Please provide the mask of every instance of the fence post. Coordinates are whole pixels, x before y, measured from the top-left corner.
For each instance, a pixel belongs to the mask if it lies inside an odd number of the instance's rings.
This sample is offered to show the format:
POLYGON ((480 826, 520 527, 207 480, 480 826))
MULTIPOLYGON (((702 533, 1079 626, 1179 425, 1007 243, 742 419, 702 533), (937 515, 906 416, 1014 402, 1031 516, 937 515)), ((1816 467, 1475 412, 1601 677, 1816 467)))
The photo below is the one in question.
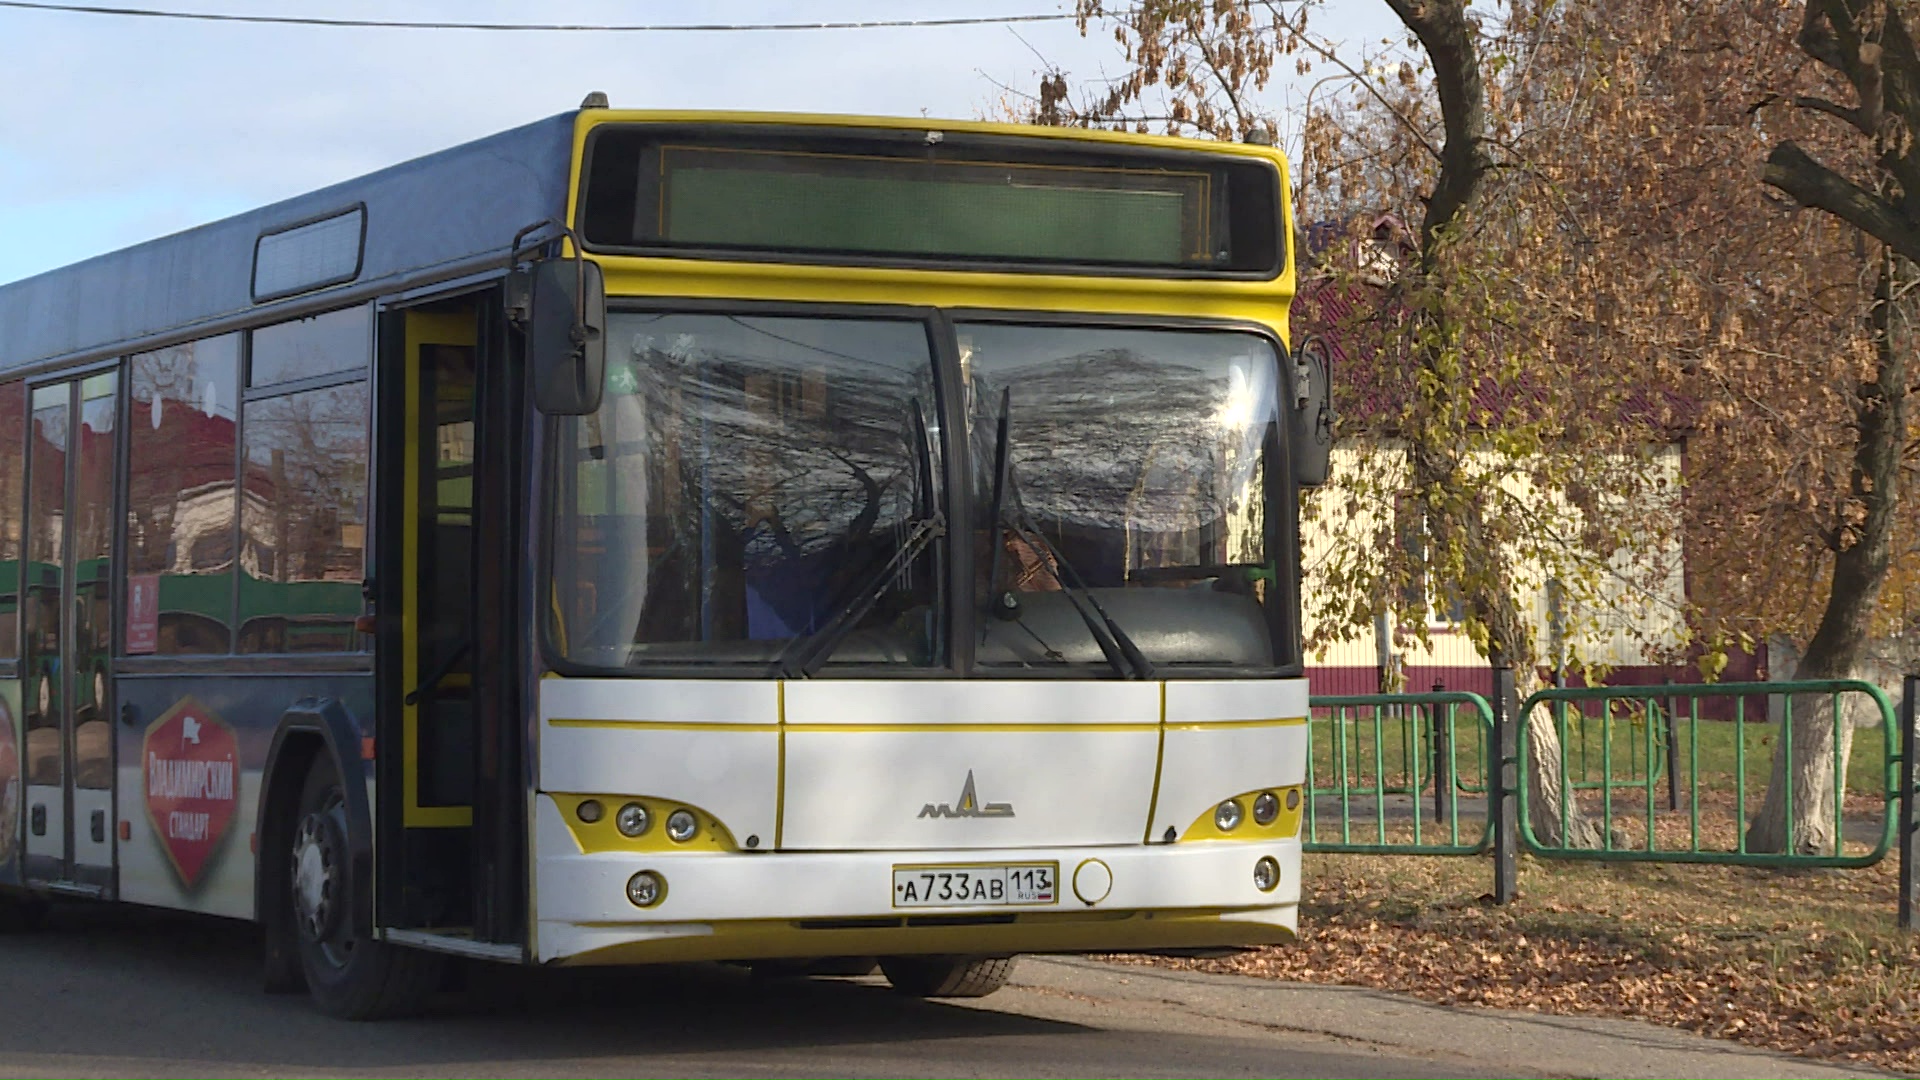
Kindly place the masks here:
MULTIPOLYGON (((1680 806, 1680 797, 1678 771, 1678 740, 1673 696, 1670 691, 1667 697, 1667 708, 1665 712, 1665 737, 1670 811, 1677 811, 1680 806)), ((1673 683, 1672 676, 1664 676, 1664 683, 1670 687, 1673 683)))
POLYGON ((1916 842, 1916 833, 1920 828, 1915 817, 1916 744, 1917 712, 1916 697, 1920 695, 1920 675, 1907 675, 1904 681, 1901 713, 1900 770, 1899 790, 1896 806, 1899 817, 1899 868, 1897 924, 1900 929, 1913 930, 1913 906, 1916 857, 1920 855, 1916 842))
POLYGON ((1492 707, 1496 749, 1495 774, 1488 786, 1494 838, 1495 879, 1493 893, 1494 903, 1503 905, 1513 901, 1517 893, 1517 816, 1516 809, 1518 786, 1518 703, 1512 668, 1502 656, 1494 657, 1492 707))
MULTIPOLYGON (((1430 772, 1434 785, 1434 801, 1436 822, 1446 822, 1454 782, 1451 732, 1453 707, 1436 701, 1428 706, 1433 748, 1433 766, 1430 772)), ((1444 692, 1443 684, 1435 683, 1432 690, 1436 695, 1444 692)))

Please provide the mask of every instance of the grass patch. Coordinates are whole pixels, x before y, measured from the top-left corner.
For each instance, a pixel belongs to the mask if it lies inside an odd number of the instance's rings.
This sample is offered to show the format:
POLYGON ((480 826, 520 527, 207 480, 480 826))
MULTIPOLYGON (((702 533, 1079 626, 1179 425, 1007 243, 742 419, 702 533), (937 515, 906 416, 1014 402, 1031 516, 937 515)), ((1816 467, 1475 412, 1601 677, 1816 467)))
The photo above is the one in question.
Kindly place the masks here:
POLYGON ((1734 867, 1521 861, 1519 902, 1503 908, 1488 903, 1492 864, 1484 858, 1311 855, 1305 860, 1300 942, 1215 961, 1143 961, 1291 980, 1368 986, 1407 992, 1427 1000, 1561 1014, 1599 1014, 1648 1020, 1777 1050, 1905 1072, 1920 1072, 1920 941, 1893 928, 1896 879, 1893 859, 1862 871, 1773 871, 1734 867))
MULTIPOLYGON (((1488 740, 1475 711, 1456 706, 1451 722, 1443 715, 1438 724, 1424 709, 1346 709, 1338 716, 1315 717, 1312 727, 1312 774, 1316 791, 1336 792, 1344 785, 1353 796, 1374 793, 1405 794, 1417 788, 1430 791, 1436 760, 1433 743, 1436 727, 1444 733, 1453 752, 1452 780, 1466 794, 1482 793, 1488 769, 1488 740)), ((1650 724, 1643 713, 1621 707, 1612 717, 1597 714, 1567 713, 1556 725, 1562 733, 1563 757, 1573 783, 1591 791, 1609 777, 1616 786, 1643 783, 1650 774, 1664 792, 1668 750, 1663 716, 1650 724)), ((1738 777, 1756 799, 1764 793, 1781 725, 1766 720, 1764 713, 1743 722, 1678 716, 1673 726, 1683 794, 1696 779, 1703 790, 1733 791, 1738 777)), ((1855 730, 1846 781, 1849 795, 1878 796, 1886 790, 1887 730, 1879 726, 1855 730)), ((1552 715, 1543 708, 1535 716, 1542 723, 1552 715)))
POLYGON ((1437 718, 1429 707, 1348 707, 1315 716, 1311 724, 1313 788, 1322 792, 1338 791, 1343 784, 1351 794, 1402 794, 1418 788, 1430 789, 1435 760, 1433 742, 1436 729, 1443 733, 1452 752, 1452 777, 1457 787, 1469 793, 1484 791, 1489 759, 1487 731, 1478 711, 1461 705, 1442 705, 1437 718))

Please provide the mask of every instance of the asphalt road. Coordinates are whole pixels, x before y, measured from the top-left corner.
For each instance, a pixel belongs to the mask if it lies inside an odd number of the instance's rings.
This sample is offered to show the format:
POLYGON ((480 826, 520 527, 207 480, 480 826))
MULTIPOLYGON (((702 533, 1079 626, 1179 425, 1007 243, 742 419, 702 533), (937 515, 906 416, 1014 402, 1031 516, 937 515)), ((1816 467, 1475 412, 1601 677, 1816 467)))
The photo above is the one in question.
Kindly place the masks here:
POLYGON ((0 937, 0 1076, 572 1076, 576 1075, 787 1076, 1742 1076, 1845 1076, 1805 1061, 1760 1055, 1648 1025, 1443 1009, 1368 991, 1290 985, 1058 959, 1024 959, 1012 986, 978 1003, 946 1004, 904 999, 874 980, 757 980, 741 970, 715 966, 644 970, 561 972, 490 967, 438 1001, 433 1015, 409 1021, 354 1025, 321 1018, 300 997, 259 993, 251 931, 240 925, 127 909, 82 907, 59 910, 47 929, 0 937))

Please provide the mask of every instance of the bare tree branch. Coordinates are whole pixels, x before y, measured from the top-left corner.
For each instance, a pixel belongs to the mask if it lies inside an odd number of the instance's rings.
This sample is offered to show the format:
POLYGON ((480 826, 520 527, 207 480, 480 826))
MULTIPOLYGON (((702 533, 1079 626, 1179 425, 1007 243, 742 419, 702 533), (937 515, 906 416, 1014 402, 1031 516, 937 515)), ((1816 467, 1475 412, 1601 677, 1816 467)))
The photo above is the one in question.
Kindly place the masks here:
POLYGON ((1910 260, 1920 261, 1920 229, 1914 228, 1914 223, 1874 194, 1814 160, 1792 142, 1783 142, 1770 153, 1762 174, 1764 182, 1790 195, 1803 206, 1823 210, 1855 226, 1910 260))
MULTIPOLYGON (((1294 39, 1327 62, 1331 63, 1365 88, 1369 95, 1384 109, 1436 160, 1441 160, 1441 152, 1418 126, 1398 107, 1381 93, 1364 72, 1356 69, 1326 43, 1318 41, 1305 32, 1295 32, 1294 39)), ((1281 18, 1273 0, 1261 0, 1277 18, 1281 18)))
POLYGON ((1810 0, 1806 6, 1801 30, 1797 40, 1802 50, 1817 61, 1837 71, 1843 68, 1839 42, 1832 29, 1826 22, 1821 4, 1814 0, 1810 0))
POLYGON ((1825 113, 1839 119, 1869 136, 1876 134, 1864 113, 1861 109, 1847 107, 1825 99, 1802 95, 1794 98, 1794 107, 1825 113))
POLYGON ((1432 62, 1435 88, 1440 99, 1445 133, 1440 175, 1429 201, 1423 231, 1423 260, 1431 261, 1433 239, 1448 230, 1475 195, 1490 162, 1486 150, 1486 94, 1472 27, 1467 20, 1464 0, 1387 0, 1389 5, 1421 42, 1432 62))

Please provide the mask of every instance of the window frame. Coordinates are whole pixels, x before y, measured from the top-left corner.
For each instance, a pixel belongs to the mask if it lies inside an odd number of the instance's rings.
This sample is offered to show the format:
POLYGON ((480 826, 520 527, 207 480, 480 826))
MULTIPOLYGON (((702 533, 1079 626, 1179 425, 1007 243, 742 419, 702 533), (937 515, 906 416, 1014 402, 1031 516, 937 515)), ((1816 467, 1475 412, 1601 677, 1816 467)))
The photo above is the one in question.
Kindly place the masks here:
MULTIPOLYGON (((360 382, 366 383, 366 444, 368 459, 366 491, 363 498, 364 536, 360 557, 362 587, 373 571, 376 493, 374 458, 378 450, 375 417, 379 396, 373 373, 378 343, 379 309, 374 300, 368 299, 251 324, 244 328, 241 362, 240 420, 236 433, 236 470, 234 528, 234 575, 229 658, 237 660, 263 657, 320 658, 364 658, 371 664, 374 646, 368 635, 356 632, 359 648, 330 652, 241 652, 241 557, 245 550, 245 482, 249 407, 256 402, 360 382), (367 314, 360 364, 322 373, 256 385, 254 381, 255 336, 259 331, 357 309, 367 314)), ((289 226, 298 227, 346 212, 338 211, 289 226)))
POLYGON ((1396 493, 1394 504, 1394 538, 1397 549, 1407 559, 1411 574, 1400 588, 1399 599, 1403 610, 1419 609, 1428 634, 1453 634, 1459 632, 1466 622, 1465 597, 1453 586, 1443 583, 1437 585, 1430 556, 1431 536, 1427 516, 1415 492, 1407 490, 1396 493), (1444 600, 1447 605, 1444 610, 1438 605, 1444 600))
MULTIPOLYGON (((819 673, 836 677, 884 676, 904 679, 953 678, 960 672, 954 661, 960 640, 953 634, 958 544, 954 545, 951 488, 957 481, 955 440, 947 425, 952 392, 945 373, 955 367, 942 358, 953 337, 932 308, 898 305, 815 304, 726 300, 676 300, 635 297, 608 297, 608 314, 673 314, 827 319, 844 321, 895 322, 921 326, 928 342, 928 358, 937 398, 930 416, 939 423, 941 511, 948 515, 947 537, 933 542, 946 545, 947 580, 939 582, 937 602, 948 639, 945 661, 924 666, 886 663, 828 664, 819 673)), ((564 422, 578 418, 540 415, 540 495, 534 501, 541 518, 533 531, 540 543, 535 560, 538 620, 537 649, 546 668, 570 677, 631 678, 766 678, 773 664, 753 661, 699 663, 677 662, 641 663, 622 669, 587 664, 568 658, 553 639, 554 624, 548 613, 553 592, 562 484, 557 480, 559 466, 570 452, 563 439, 564 422)), ((931 544, 921 558, 936 550, 931 544)))
POLYGON ((1294 267, 1291 206, 1281 165, 1267 156, 1133 143, 1062 139, 972 131, 949 131, 937 122, 900 127, 814 126, 775 123, 748 128, 696 123, 625 120, 595 124, 586 134, 580 156, 572 223, 585 251, 593 254, 794 265, 1001 273, 1151 280, 1270 282, 1283 279, 1294 267), (1101 161, 1125 160, 1147 166, 1229 169, 1233 166, 1256 166, 1271 183, 1274 255, 1272 268, 1234 270, 1100 263, 829 252, 658 244, 605 244, 586 239, 595 153, 606 136, 643 131, 658 139, 677 137, 762 143, 789 140, 794 150, 851 143, 926 148, 930 131, 940 133, 935 143, 944 148, 989 152, 1000 148, 1017 165, 1023 148, 1035 162, 1097 167, 1101 161))
MULTIPOLYGON (((1266 526, 1275 572, 1276 601, 1262 605, 1276 659, 1272 665, 1183 665, 1156 671, 1156 678, 1177 679, 1274 678, 1305 677, 1304 662, 1298 484, 1294 484, 1290 445, 1283 426, 1291 419, 1284 405, 1290 394, 1286 344, 1272 327, 1246 319, 1214 319, 1190 317, 958 308, 946 310, 951 334, 959 324, 984 323, 1082 329, 1252 334, 1272 348, 1276 364, 1275 385, 1281 399, 1280 416, 1265 440, 1266 526)), ((965 673, 968 677, 1010 679, 1058 677, 1062 678, 1119 677, 1108 665, 1035 669, 973 665, 965 673)), ((972 529, 971 504, 969 499, 959 526, 972 529)), ((978 606, 969 601, 963 608, 977 619, 978 606)), ((968 633, 977 635, 977 622, 968 622, 968 633)), ((962 438, 970 453, 973 440, 962 438)), ((958 416, 964 434, 966 417, 958 416)))
POLYGON ((367 633, 354 632, 361 645, 355 649, 302 651, 242 650, 242 578, 246 573, 241 561, 246 548, 245 513, 248 425, 246 414, 256 404, 357 384, 366 386, 364 414, 367 461, 365 492, 362 497, 363 541, 360 547, 360 585, 363 595, 360 613, 364 613, 364 584, 371 572, 373 554, 374 466, 375 440, 372 422, 376 396, 369 368, 356 373, 334 374, 325 377, 275 384, 266 392, 246 394, 241 408, 242 420, 236 438, 237 463, 234 555, 235 571, 232 595, 232 635, 229 656, 240 657, 273 656, 370 656, 373 646, 367 633))
POLYGON ((244 330, 245 341, 242 353, 240 390, 245 400, 255 396, 275 396, 308 388, 321 388, 340 382, 371 377, 378 312, 372 301, 334 307, 247 326, 244 330), (261 332, 336 315, 350 311, 364 311, 366 316, 366 348, 360 364, 311 374, 299 374, 264 383, 255 382, 255 338, 261 332))
POLYGON ((232 623, 237 614, 239 560, 238 531, 244 447, 245 386, 249 332, 238 329, 181 340, 125 356, 122 362, 125 388, 121 395, 125 436, 120 452, 126 456, 119 463, 119 519, 115 529, 121 553, 116 576, 116 602, 124 613, 111 650, 116 662, 202 661, 235 656, 239 628, 232 623), (128 592, 132 576, 132 540, 131 529, 134 428, 132 420, 134 364, 139 358, 227 337, 234 338, 234 374, 232 483, 232 520, 227 531, 232 564, 228 571, 226 649, 213 652, 168 653, 157 650, 138 653, 127 651, 128 592))
MULTIPOLYGON (((251 252, 249 276, 249 297, 257 304, 292 298, 357 280, 365 268, 366 242, 368 227, 368 210, 366 202, 362 200, 333 210, 316 214, 265 230, 256 235, 251 252), (297 230, 358 214, 358 237, 353 268, 349 271, 263 293, 259 290, 260 250, 263 243, 297 230)), ((242 371, 243 387, 247 373, 242 371)))

